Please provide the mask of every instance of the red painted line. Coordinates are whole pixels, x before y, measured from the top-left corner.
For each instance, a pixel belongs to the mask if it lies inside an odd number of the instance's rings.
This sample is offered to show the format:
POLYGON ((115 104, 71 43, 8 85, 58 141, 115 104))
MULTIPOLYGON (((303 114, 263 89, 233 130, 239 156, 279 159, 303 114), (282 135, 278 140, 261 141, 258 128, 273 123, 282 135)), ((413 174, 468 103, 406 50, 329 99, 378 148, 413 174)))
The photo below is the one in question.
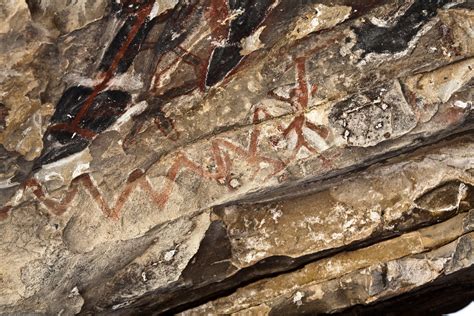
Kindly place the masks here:
POLYGON ((72 126, 66 123, 60 123, 50 127, 50 131, 67 131, 73 133, 75 133, 87 139, 91 139, 98 135, 94 132, 88 129, 83 129, 78 127, 72 126))
POLYGON ((11 209, 11 206, 6 206, 0 209, 0 221, 3 221, 7 219, 8 218, 8 214, 11 209))
POLYGON ((113 76, 115 71, 130 45, 133 40, 138 32, 140 28, 143 24, 146 18, 151 11, 154 2, 149 2, 144 8, 137 12, 137 20, 129 33, 125 42, 122 46, 119 51, 115 56, 112 62, 110 67, 105 74, 104 78, 101 83, 97 85, 92 93, 85 102, 76 116, 72 122, 72 126, 76 127, 80 122, 82 118, 86 113, 92 104, 95 98, 101 90, 102 91, 107 85, 107 84, 113 76))

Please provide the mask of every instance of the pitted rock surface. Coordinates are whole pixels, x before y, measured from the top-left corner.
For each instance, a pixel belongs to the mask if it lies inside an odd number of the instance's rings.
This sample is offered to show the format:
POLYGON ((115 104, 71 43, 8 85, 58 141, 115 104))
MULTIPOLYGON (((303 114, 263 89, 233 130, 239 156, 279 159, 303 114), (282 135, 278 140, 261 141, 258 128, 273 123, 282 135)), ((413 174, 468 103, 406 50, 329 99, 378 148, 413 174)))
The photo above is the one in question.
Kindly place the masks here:
POLYGON ((474 299, 474 262, 472 253, 474 206, 474 79, 474 7, 470 1, 454 0, 357 1, 353 0, 266 1, 220 0, 114 0, 107 1, 7 0, 0 3, 0 305, 0 314, 81 315, 191 314, 282 315, 352 313, 383 313, 388 309, 403 313, 450 313, 474 299), (410 299, 419 303, 415 310, 402 309, 410 299), (451 291, 457 298, 447 299, 451 291))

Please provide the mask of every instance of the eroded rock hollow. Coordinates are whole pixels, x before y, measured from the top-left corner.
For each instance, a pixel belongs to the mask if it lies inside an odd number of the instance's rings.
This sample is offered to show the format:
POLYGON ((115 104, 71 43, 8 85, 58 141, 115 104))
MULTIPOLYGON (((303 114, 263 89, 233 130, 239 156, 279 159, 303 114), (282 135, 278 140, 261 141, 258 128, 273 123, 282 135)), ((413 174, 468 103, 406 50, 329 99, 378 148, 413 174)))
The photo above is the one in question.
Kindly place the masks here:
POLYGON ((1 0, 0 13, 0 314, 58 315, 230 314, 234 315, 377 314, 443 313, 455 311, 474 299, 474 137, 473 128, 474 6, 471 1, 425 0, 107 0, 1 0))

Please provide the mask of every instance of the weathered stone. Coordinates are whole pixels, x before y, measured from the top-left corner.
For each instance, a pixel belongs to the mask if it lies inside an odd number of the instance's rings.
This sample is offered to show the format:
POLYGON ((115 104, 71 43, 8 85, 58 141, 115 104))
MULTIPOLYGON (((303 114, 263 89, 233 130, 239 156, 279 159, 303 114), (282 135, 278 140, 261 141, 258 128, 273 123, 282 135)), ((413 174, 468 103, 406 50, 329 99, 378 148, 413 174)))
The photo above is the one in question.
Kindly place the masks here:
POLYGON ((68 33, 81 28, 90 23, 103 17, 107 6, 107 1, 103 0, 97 1, 86 1, 84 0, 71 2, 56 0, 29 0, 27 3, 33 20, 52 32, 58 31, 61 33, 68 33))
POLYGON ((362 306, 373 310, 428 287, 464 275, 472 277, 472 240, 474 192, 473 87, 474 64, 473 7, 467 1, 355 1, 351 0, 321 1, 130 0, 106 1, 7 0, 0 4, 0 248, 0 314, 135 314, 139 313, 272 314, 336 313, 362 306))
POLYGON ((214 301, 189 312, 203 314, 211 313, 224 314, 239 312, 244 314, 246 309, 251 309, 263 302, 267 308, 271 309, 270 313, 296 314, 309 312, 316 313, 325 313, 339 310, 352 305, 372 302, 407 290, 427 283, 435 279, 473 265, 472 252, 464 252, 465 247, 470 247, 474 235, 463 229, 463 222, 472 214, 460 214, 446 222, 413 232, 355 251, 343 253, 309 264, 300 270, 267 280, 263 280, 239 290, 231 296, 214 301), (460 267, 456 256, 464 258, 460 267))

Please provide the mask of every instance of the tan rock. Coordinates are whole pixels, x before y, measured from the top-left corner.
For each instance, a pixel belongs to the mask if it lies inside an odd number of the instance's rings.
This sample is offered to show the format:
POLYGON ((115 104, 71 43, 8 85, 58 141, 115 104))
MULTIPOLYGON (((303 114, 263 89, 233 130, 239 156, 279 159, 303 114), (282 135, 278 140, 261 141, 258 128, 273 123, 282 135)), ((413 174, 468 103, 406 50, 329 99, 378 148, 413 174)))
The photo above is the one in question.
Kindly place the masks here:
MULTIPOLYGON (((181 313, 278 315, 350 312, 358 308, 378 314, 405 297, 418 298, 415 294, 442 285, 450 290, 473 279, 472 252, 474 165, 472 63, 472 7, 462 0, 446 5, 439 1, 335 1, 316 4, 279 0, 245 1, 200 0, 110 1, 7 0, 0 3, 0 314, 174 314, 181 313)), ((451 305, 460 305, 467 294, 453 295, 451 305)))

